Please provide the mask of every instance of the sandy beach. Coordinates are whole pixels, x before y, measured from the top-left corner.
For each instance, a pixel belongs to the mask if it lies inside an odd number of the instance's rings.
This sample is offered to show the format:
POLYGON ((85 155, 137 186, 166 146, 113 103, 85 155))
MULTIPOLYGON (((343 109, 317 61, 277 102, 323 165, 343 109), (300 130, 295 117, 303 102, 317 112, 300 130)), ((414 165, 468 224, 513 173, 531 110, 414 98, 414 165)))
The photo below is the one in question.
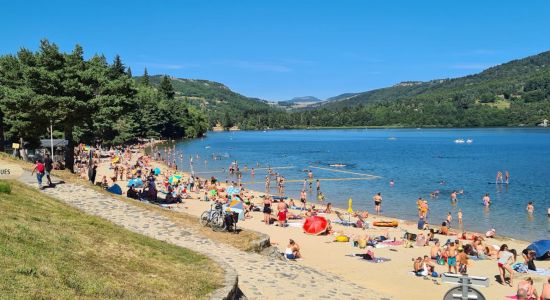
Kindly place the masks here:
MULTIPOLYGON (((292 226, 284 227, 263 224, 263 212, 251 212, 252 218, 238 222, 238 228, 254 230, 270 236, 272 245, 277 246, 282 252, 286 247, 289 239, 294 239, 300 246, 303 258, 295 263, 340 275, 356 284, 376 290, 395 299, 402 299, 404 295, 411 298, 416 297, 423 299, 442 299, 444 295, 453 285, 442 283, 440 279, 434 280, 426 280, 412 274, 413 258, 430 255, 430 246, 406 248, 402 245, 371 249, 377 257, 389 258, 390 262, 372 263, 357 257, 350 257, 349 254, 365 253, 367 249, 360 249, 349 242, 342 243, 334 242, 335 235, 344 234, 350 236, 357 236, 361 235, 378 236, 388 232, 391 239, 401 240, 405 232, 419 234, 416 222, 396 219, 371 214, 366 221, 370 223, 381 220, 397 220, 400 225, 396 228, 370 228, 366 230, 332 223, 336 234, 316 236, 304 234, 300 224, 303 220, 289 220, 292 226)), ((494 279, 498 275, 497 260, 470 260, 467 274, 489 278, 490 287, 479 289, 487 299, 504 299, 515 294, 517 284, 521 278, 532 277, 536 289, 540 292, 543 283, 547 280, 548 276, 515 273, 513 287, 501 285, 494 279)), ((185 199, 183 204, 171 204, 171 209, 199 217, 203 211, 210 208, 211 202, 198 201, 204 197, 203 193, 191 193, 192 199, 185 199)), ((498 232, 497 238, 484 240, 489 245, 499 245, 506 243, 510 249, 516 249, 519 254, 517 261, 522 263, 521 252, 531 242, 507 238, 505 232, 498 232)), ((98 167, 96 180, 100 180, 104 174, 109 178, 114 174, 109 168, 109 160, 103 160, 98 167)), ((255 202, 261 207, 262 192, 247 190, 244 196, 254 196, 255 202)), ((151 168, 159 167, 164 172, 169 169, 160 161, 151 161, 151 168)), ((550 261, 536 261, 537 268, 550 269, 550 261)), ((448 238, 454 240, 456 236, 435 235, 443 244, 448 238)), ((441 273, 447 271, 447 266, 436 265, 436 272, 441 273)), ((334 214, 323 215, 334 222, 339 218, 334 214)), ((119 185, 126 191, 126 181, 118 181, 119 185)), ((322 203, 310 203, 319 208, 324 207, 322 203)), ((136 159, 139 154, 135 152, 132 159, 136 159)), ((301 211, 291 210, 292 213, 299 214, 301 211)))

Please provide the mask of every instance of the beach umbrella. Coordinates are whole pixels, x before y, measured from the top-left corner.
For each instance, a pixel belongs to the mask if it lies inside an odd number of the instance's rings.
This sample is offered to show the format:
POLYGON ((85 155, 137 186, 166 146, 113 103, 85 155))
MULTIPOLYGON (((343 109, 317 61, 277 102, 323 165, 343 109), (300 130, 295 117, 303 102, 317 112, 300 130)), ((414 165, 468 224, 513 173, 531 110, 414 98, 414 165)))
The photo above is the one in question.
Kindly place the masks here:
POLYGON ((161 172, 160 168, 156 167, 154 170, 154 174, 157 175, 159 175, 161 172))
POLYGON ((134 187, 141 187, 143 186, 143 182, 141 178, 137 178, 133 179, 130 179, 128 182, 127 187, 132 187, 130 186, 134 185, 134 187))
POLYGON ((174 184, 176 184, 178 181, 179 183, 179 181, 181 177, 179 178, 175 176, 171 176, 169 179, 169 183, 174 184))
POLYGON ((234 187, 230 186, 232 187, 227 188, 227 193, 230 197, 231 196, 235 194, 239 194, 240 190, 239 188, 234 187))
POLYGON ((311 216, 313 217, 308 217, 305 221, 303 225, 303 229, 306 234, 317 235, 321 234, 321 233, 325 232, 328 226, 328 222, 324 217, 316 216, 311 216))
POLYGON ((550 258, 550 240, 541 240, 533 242, 526 248, 535 251, 536 257, 536 259, 541 260, 545 260, 550 258))
POLYGON ((244 206, 242 202, 238 200, 233 200, 228 205, 224 206, 231 211, 239 214, 239 220, 244 220, 244 206))
POLYGON ((116 183, 114 184, 106 190, 109 192, 114 193, 112 194, 122 195, 122 191, 121 187, 117 184, 116 183))
POLYGON ((234 200, 230 202, 229 205, 230 208, 240 209, 244 209, 243 202, 242 202, 238 200, 234 200))

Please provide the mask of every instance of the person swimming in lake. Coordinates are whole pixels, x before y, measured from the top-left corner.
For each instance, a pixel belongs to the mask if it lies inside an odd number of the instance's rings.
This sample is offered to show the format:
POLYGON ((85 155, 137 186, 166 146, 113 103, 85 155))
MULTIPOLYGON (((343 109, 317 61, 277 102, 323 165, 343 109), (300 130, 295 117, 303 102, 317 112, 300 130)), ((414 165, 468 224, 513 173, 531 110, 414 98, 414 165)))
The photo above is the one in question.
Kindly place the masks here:
POLYGON ((452 202, 456 202, 457 200, 457 191, 455 190, 454 189, 450 196, 452 202))
POLYGON ((505 183, 508 184, 509 184, 510 176, 509 170, 508 172, 506 169, 505 174, 505 183))
POLYGON ((534 212, 534 208, 535 210, 533 203, 534 202, 529 202, 526 208, 526 209, 529 214, 533 214, 534 212))
POLYGON ((483 204, 485 207, 489 207, 491 204, 491 200, 488 193, 487 192, 483 198, 482 197, 483 204))
POLYGON ((391 179, 389 183, 390 187, 394 187, 395 183, 393 179, 391 179))
POLYGON ((501 183, 502 184, 504 182, 503 177, 503 173, 500 171, 498 171, 496 177, 495 183, 497 184, 501 183))

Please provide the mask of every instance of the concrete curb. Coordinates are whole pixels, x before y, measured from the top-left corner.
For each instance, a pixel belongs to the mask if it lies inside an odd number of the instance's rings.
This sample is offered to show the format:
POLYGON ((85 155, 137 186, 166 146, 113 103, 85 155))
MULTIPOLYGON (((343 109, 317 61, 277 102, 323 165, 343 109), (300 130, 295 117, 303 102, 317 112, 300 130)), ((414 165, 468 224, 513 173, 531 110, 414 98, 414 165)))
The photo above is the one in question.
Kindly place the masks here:
POLYGON ((241 298, 242 293, 238 287, 238 276, 236 270, 228 264, 218 259, 213 256, 208 255, 208 257, 215 261, 225 272, 224 286, 220 288, 215 291, 210 295, 209 299, 214 300, 220 300, 218 299, 227 300, 236 300, 241 298))

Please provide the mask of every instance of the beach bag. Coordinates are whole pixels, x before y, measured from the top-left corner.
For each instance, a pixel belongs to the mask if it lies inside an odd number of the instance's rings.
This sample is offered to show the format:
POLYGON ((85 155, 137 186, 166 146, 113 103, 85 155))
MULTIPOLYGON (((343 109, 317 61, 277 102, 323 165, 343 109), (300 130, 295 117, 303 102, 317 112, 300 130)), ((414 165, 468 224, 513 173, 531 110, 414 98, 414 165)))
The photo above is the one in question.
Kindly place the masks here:
POLYGON ((361 250, 362 249, 366 248, 367 244, 367 240, 363 239, 360 239, 358 242, 358 246, 361 250))
POLYGON ((410 241, 415 241, 417 236, 416 234, 410 233, 408 232, 404 234, 404 239, 410 241))
POLYGON ((358 220, 356 224, 356 227, 359 228, 363 228, 363 222, 360 220, 358 220))
POLYGON ((435 278, 439 277, 439 274, 437 272, 433 271, 431 274, 431 276, 435 278))
POLYGON ((445 261, 444 258, 440 257, 437 261, 437 264, 440 265, 445 265, 445 261))

